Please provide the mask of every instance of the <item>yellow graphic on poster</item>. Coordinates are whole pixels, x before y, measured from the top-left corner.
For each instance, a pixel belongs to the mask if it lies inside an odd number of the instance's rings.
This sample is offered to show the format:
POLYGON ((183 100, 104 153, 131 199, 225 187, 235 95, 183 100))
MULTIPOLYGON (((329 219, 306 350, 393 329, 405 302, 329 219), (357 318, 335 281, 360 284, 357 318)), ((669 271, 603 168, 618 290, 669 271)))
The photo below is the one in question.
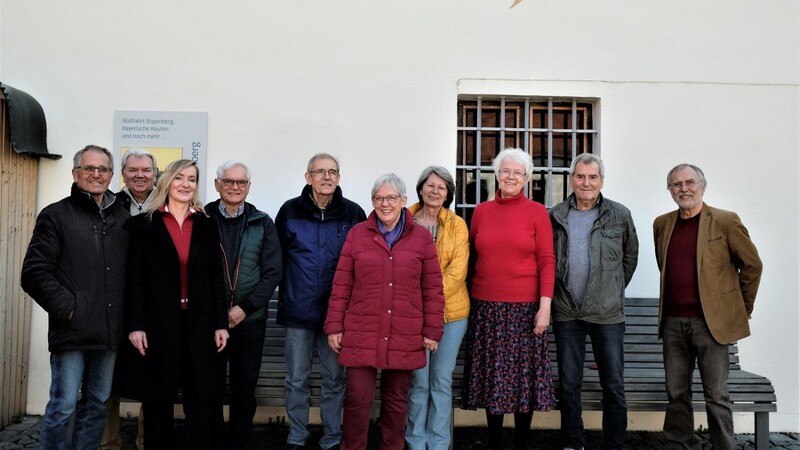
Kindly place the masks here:
MULTIPOLYGON (((157 177, 161 174, 168 164, 174 161, 182 158, 183 150, 181 147, 120 147, 123 159, 127 151, 132 148, 137 148, 145 150, 151 153, 156 159, 158 171, 157 177)), ((124 186, 124 182, 120 179, 120 189, 124 186)))

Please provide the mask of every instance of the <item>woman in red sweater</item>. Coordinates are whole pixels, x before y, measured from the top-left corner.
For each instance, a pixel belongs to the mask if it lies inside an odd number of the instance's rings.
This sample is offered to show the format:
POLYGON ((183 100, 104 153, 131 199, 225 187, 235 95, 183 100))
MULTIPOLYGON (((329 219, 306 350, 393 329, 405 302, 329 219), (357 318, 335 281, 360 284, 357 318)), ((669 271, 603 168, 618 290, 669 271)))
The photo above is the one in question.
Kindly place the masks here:
POLYGON ((472 270, 470 292, 473 302, 467 337, 464 407, 469 409, 486 408, 490 449, 502 449, 503 414, 513 413, 515 421, 515 449, 526 449, 533 411, 547 411, 554 406, 555 400, 550 363, 547 347, 547 329, 550 323, 550 304, 554 286, 555 262, 551 224, 545 206, 527 198, 522 190, 532 176, 533 166, 531 157, 520 149, 505 149, 494 159, 493 166, 498 182, 498 190, 494 199, 480 204, 475 209, 470 228, 472 270))
POLYGON ((342 450, 362 450, 367 448, 367 437, 377 371, 381 370, 381 405, 380 410, 381 450, 403 450, 409 385, 412 371, 426 366, 426 350, 435 352, 443 334, 443 312, 444 302, 442 276, 435 245, 428 230, 415 223, 412 214, 405 207, 407 201, 405 185, 395 174, 378 177, 372 190, 373 211, 365 222, 357 224, 348 234, 336 269, 324 328, 330 346, 339 356, 339 363, 346 368, 346 387, 344 404, 342 450))

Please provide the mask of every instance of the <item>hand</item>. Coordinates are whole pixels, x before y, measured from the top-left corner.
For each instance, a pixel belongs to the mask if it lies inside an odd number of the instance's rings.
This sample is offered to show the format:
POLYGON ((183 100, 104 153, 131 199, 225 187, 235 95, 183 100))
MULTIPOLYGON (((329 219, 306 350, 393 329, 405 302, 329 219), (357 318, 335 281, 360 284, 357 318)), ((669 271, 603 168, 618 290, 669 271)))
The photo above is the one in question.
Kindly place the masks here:
POLYGON ((437 351, 438 347, 438 342, 434 340, 427 338, 423 336, 423 345, 425 349, 430 351, 434 353, 437 351))
POLYGON ((342 347, 342 339, 343 333, 334 333, 327 336, 329 347, 337 354, 339 354, 342 347))
POLYGON ((146 333, 143 331, 131 331, 128 337, 133 346, 138 350, 141 356, 145 356, 146 349, 148 348, 146 333))
POLYGON ((551 321, 549 304, 547 308, 542 308, 540 304, 540 308, 535 317, 534 335, 540 335, 546 333, 551 321))
POLYGON ((243 321, 246 316, 246 314, 241 307, 237 306, 232 306, 228 311, 228 320, 229 328, 233 328, 243 321))
POLYGON ((217 351, 220 352, 226 347, 227 341, 229 338, 229 332, 225 329, 219 329, 215 331, 215 342, 217 347, 217 351))

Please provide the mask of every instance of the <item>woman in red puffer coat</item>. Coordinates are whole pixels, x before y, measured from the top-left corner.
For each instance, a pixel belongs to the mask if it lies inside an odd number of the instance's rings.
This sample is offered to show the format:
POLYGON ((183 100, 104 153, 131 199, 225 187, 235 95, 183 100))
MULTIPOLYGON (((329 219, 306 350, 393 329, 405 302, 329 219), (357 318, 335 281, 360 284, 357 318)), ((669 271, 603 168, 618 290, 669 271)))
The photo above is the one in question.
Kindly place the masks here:
POLYGON ((431 234, 424 227, 416 225, 411 214, 405 207, 407 201, 404 183, 394 173, 378 177, 372 190, 373 211, 366 221, 355 226, 347 236, 336 271, 324 330, 331 348, 339 354, 339 363, 346 367, 346 388, 344 410, 342 450, 367 448, 367 435, 377 370, 381 369, 381 449, 402 449, 404 445, 404 430, 407 412, 407 402, 411 371, 426 366, 426 350, 435 351, 443 333, 443 313, 444 301, 441 271, 431 234))

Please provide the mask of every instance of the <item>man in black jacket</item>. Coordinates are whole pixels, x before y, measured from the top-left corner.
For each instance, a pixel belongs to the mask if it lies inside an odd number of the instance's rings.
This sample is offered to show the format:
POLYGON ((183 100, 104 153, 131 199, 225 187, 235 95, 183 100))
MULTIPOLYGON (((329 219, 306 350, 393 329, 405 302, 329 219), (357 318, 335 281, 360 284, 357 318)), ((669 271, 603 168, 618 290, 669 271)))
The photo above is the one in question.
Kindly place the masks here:
POLYGON ((112 154, 106 148, 90 145, 75 153, 72 172, 74 181, 70 196, 43 209, 38 217, 22 267, 21 286, 49 315, 48 347, 50 352, 51 376, 50 398, 45 411, 40 437, 41 449, 62 448, 71 439, 72 448, 96 450, 100 442, 106 417, 106 402, 110 393, 118 344, 121 340, 123 299, 125 288, 125 270, 127 255, 127 233, 122 228, 129 214, 115 195, 108 189, 113 172, 112 154), (75 421, 71 437, 67 435, 70 418, 75 413, 75 421))
MULTIPOLYGON (((265 336, 268 304, 280 280, 282 271, 281 251, 274 223, 268 215, 245 201, 250 189, 250 172, 246 165, 237 161, 229 161, 219 166, 214 184, 221 199, 206 205, 206 213, 217 221, 223 252, 227 298, 229 302, 228 319, 230 334, 226 355, 229 361, 230 411, 230 432, 226 447, 231 450, 245 449, 252 433, 254 415, 256 410, 255 389, 259 375, 265 336)), ((219 405, 218 418, 223 413, 219 405)))

